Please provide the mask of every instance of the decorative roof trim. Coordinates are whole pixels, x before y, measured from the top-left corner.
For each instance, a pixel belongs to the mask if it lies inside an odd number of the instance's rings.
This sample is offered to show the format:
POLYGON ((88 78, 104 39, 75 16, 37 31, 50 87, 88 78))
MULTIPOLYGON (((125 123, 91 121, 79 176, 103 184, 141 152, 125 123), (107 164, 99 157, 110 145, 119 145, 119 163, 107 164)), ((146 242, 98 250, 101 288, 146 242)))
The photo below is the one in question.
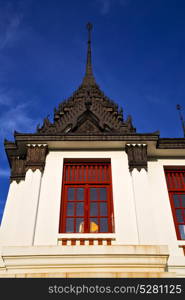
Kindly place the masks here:
POLYGON ((185 149, 185 138, 159 138, 157 145, 157 148, 162 149, 185 149))

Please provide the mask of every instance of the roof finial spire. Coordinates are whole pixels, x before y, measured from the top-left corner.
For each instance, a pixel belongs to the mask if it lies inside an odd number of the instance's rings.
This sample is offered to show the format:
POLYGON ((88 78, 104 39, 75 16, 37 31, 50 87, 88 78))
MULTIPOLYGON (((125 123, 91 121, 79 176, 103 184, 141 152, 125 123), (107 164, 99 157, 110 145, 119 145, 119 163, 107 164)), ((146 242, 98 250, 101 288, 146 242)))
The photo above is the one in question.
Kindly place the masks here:
POLYGON ((93 74, 92 68, 91 55, 91 32, 93 27, 91 23, 87 23, 86 28, 87 26, 88 34, 88 44, 87 53, 86 70, 85 75, 83 81, 83 85, 92 85, 96 84, 95 81, 93 74))
POLYGON ((91 23, 87 23, 86 28, 87 26, 88 34, 88 43, 92 42, 91 41, 91 32, 93 27, 91 23))

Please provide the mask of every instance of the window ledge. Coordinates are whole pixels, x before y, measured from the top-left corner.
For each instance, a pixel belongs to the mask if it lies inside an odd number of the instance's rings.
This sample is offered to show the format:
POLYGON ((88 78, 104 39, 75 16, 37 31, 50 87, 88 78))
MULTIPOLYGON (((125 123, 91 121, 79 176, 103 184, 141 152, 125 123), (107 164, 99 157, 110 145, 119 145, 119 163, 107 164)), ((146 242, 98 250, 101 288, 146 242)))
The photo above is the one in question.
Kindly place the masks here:
POLYGON ((63 234, 58 234, 58 239, 115 239, 115 233, 61 233, 63 234))

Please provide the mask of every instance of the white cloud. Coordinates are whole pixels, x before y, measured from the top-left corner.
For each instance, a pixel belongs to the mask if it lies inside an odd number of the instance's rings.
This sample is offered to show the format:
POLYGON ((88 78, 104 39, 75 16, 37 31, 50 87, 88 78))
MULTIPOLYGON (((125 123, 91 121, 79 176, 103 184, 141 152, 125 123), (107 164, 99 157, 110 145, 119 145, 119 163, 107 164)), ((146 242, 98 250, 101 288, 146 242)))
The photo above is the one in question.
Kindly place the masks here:
POLYGON ((97 1, 100 6, 100 12, 102 15, 106 15, 110 13, 111 9, 112 6, 114 5, 118 5, 122 7, 123 7, 127 6, 130 2, 130 0, 97 0, 97 1))
POLYGON ((10 2, 3 2, 5 3, 0 3, 0 50, 8 46, 11 46, 19 37, 20 32, 19 32, 22 19, 23 16, 20 10, 16 11, 13 7, 10 2))
POLYGON ((36 123, 37 125, 39 121, 34 119, 29 116, 30 108, 30 103, 25 103, 23 104, 19 104, 15 106, 12 105, 10 108, 0 115, 0 125, 1 123, 0 132, 0 137, 4 139, 5 138, 10 138, 15 130, 19 132, 31 132, 35 131, 36 127, 36 123))
POLYGON ((98 0, 101 6, 100 9, 100 13, 103 15, 105 15, 109 13, 111 6, 111 0, 98 0))
POLYGON ((12 104, 12 96, 10 92, 0 87, 0 105, 8 106, 12 104))
POLYGON ((18 35, 18 29, 20 22, 20 17, 18 16, 14 16, 14 17, 7 26, 5 30, 4 34, 1 34, 0 39, 0 49, 2 49, 9 44, 10 46, 16 39, 17 41, 18 35))

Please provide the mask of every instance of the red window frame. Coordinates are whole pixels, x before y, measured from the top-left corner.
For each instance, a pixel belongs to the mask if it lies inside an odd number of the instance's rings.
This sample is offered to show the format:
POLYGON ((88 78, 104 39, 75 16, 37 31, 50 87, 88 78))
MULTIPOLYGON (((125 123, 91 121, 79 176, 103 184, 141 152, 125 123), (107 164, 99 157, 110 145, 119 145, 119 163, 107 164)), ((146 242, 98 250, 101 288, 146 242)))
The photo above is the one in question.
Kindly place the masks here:
POLYGON ((99 159, 94 160, 90 159, 83 160, 73 159, 64 159, 63 177, 60 220, 59 231, 61 233, 110 233, 114 232, 113 202, 112 199, 112 189, 111 166, 110 159, 103 160, 99 159), (72 225, 73 230, 67 231, 67 222, 73 218, 72 225), (69 215, 67 209, 71 206, 73 213, 69 215), (96 212, 93 216, 93 205, 96 212), (78 200, 78 193, 82 195, 78 200), (70 195, 72 192, 72 197, 70 201, 70 195), (105 231, 101 230, 104 226, 105 231), (79 215, 79 211, 81 211, 81 215, 79 215))
POLYGON ((165 169, 165 173, 167 185, 169 196, 172 212, 175 228, 178 241, 179 240, 185 240, 185 236, 183 237, 182 238, 183 234, 180 230, 180 227, 185 226, 185 167, 181 168, 177 167, 166 167, 165 169))

